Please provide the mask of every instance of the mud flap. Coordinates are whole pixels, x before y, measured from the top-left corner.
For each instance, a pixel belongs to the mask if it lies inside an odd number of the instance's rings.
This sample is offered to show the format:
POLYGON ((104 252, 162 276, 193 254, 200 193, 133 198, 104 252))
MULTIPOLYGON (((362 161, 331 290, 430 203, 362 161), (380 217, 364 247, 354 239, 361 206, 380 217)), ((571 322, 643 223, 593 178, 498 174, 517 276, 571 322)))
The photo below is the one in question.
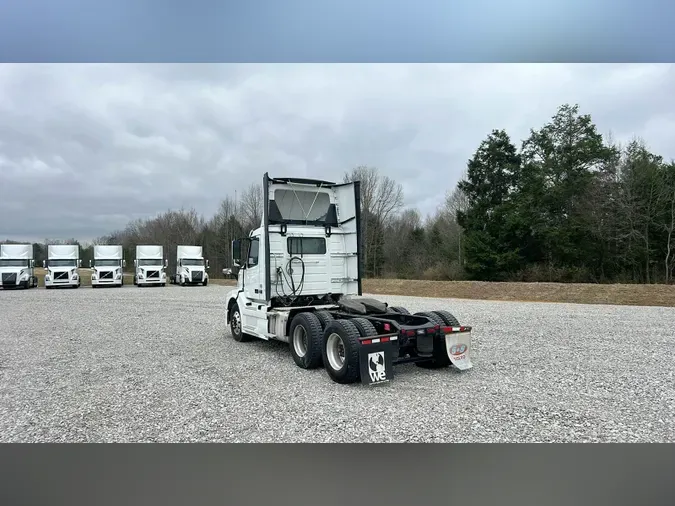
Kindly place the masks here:
POLYGON ((393 379, 394 374, 393 369, 393 344, 390 342, 379 342, 381 343, 364 344, 360 345, 359 354, 361 383, 369 385, 385 383, 393 379))
POLYGON ((445 334, 445 343, 448 356, 452 364, 458 369, 462 371, 471 369, 473 366, 470 358, 471 344, 471 330, 462 332, 460 331, 455 331, 445 334))

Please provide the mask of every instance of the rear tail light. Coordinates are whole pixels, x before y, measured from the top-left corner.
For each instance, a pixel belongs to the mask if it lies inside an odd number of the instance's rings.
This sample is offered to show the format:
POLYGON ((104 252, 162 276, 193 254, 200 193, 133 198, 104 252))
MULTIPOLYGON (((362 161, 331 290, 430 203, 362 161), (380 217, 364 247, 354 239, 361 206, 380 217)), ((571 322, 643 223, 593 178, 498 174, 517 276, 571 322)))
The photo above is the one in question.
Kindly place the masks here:
POLYGON ((459 332, 457 331, 462 332, 466 330, 466 327, 462 326, 457 327, 445 326, 441 328, 442 332, 447 334, 448 333, 459 332))

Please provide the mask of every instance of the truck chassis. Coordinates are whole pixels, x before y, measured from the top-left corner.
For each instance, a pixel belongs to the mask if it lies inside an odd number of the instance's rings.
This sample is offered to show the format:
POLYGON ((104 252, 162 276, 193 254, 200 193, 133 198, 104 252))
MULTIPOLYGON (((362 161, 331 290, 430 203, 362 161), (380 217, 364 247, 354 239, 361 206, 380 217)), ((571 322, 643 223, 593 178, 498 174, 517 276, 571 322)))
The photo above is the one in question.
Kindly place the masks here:
MULTIPOLYGON (((336 304, 272 309, 268 313, 269 326, 276 331, 268 334, 267 339, 274 339, 289 343, 293 359, 297 366, 307 370, 324 366, 331 380, 343 384, 359 382, 370 385, 387 382, 394 378, 394 365, 413 363, 422 368, 434 369, 452 366, 462 371, 473 368, 470 358, 472 327, 462 326, 452 314, 446 311, 431 311, 412 314, 403 307, 393 307, 375 299, 362 297, 340 299, 336 304)), ((245 342, 258 337, 242 332, 241 315, 237 302, 233 302, 226 314, 233 338, 239 342, 245 342)))

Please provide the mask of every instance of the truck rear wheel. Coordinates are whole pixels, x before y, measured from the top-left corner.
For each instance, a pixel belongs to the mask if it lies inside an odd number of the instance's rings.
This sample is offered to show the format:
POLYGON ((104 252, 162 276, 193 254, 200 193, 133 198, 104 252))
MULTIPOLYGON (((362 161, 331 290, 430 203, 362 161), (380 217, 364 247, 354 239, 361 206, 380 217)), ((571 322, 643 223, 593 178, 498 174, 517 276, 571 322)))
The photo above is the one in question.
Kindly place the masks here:
POLYGON ((233 337, 235 341, 240 342, 246 342, 250 340, 250 336, 243 333, 242 327, 242 323, 241 314, 238 305, 235 303, 230 310, 230 314, 229 318, 231 331, 233 337))
MULTIPOLYGON (((445 338, 441 336, 439 337, 434 337, 433 344, 433 350, 431 359, 418 362, 415 362, 416 366, 427 369, 435 369, 447 367, 451 364, 445 345, 445 338)), ((443 326, 447 324, 441 316, 435 312, 417 312, 415 316, 423 316, 428 318, 437 325, 443 326)))
POLYGON ((335 383, 346 384, 357 382, 360 378, 359 350, 360 346, 359 339, 360 333, 355 324, 348 320, 335 320, 328 325, 324 331, 322 353, 324 365, 329 376, 335 383))
POLYGON ((361 337, 373 337, 377 335, 377 332, 373 324, 368 320, 364 318, 356 318, 349 320, 355 325, 358 330, 361 337))
POLYGON ((321 310, 314 313, 317 317, 321 323, 322 330, 323 330, 327 327, 330 322, 334 321, 334 320, 333 316, 327 311, 325 310, 321 310))
POLYGON ((295 315, 291 323, 289 331, 290 336, 291 354, 297 366, 306 369, 313 369, 320 366, 322 357, 321 351, 322 333, 323 330, 320 319, 313 313, 307 312, 302 312, 295 315))
POLYGON ((388 308, 388 312, 392 312, 406 315, 410 315, 410 313, 406 308, 397 306, 391 306, 389 307, 388 308))
POLYGON ((456 327, 460 326, 460 324, 456 317, 447 311, 442 310, 432 311, 437 315, 444 321, 445 325, 456 327))

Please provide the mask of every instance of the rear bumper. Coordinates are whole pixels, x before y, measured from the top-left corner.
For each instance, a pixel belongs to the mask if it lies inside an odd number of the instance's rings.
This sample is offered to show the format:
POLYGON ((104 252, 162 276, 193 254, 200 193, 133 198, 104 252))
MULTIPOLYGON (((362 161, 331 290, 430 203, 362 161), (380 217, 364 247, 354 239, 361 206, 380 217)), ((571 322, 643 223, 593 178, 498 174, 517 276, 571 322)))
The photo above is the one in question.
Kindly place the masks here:
POLYGON ((461 371, 469 370, 473 367, 470 359, 472 326, 462 326, 460 327, 441 327, 434 333, 409 338, 404 349, 414 351, 413 356, 400 357, 399 353, 401 349, 399 335, 395 333, 382 335, 371 338, 363 337, 359 339, 361 345, 359 352, 361 375, 361 382, 365 384, 375 384, 387 382, 394 378, 394 366, 400 364, 429 361, 443 348, 451 364, 461 371))

